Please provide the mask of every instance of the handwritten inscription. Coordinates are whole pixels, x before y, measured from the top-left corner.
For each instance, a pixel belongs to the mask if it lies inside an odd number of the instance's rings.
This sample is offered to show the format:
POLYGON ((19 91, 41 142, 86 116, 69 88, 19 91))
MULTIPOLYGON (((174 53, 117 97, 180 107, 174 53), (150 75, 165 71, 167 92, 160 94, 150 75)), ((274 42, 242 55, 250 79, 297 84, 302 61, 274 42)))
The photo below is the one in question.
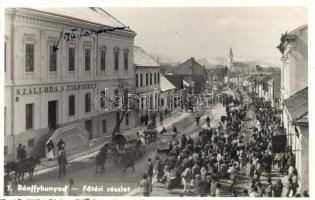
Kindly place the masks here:
POLYGON ((58 47, 61 39, 63 39, 67 41, 69 41, 76 38, 85 37, 93 35, 96 35, 101 33, 110 32, 117 30, 123 30, 129 27, 114 27, 112 28, 108 28, 97 30, 89 29, 91 30, 83 29, 83 28, 79 30, 80 29, 73 29, 70 31, 68 31, 62 30, 59 37, 58 41, 53 46, 53 51, 57 51, 59 49, 58 47))

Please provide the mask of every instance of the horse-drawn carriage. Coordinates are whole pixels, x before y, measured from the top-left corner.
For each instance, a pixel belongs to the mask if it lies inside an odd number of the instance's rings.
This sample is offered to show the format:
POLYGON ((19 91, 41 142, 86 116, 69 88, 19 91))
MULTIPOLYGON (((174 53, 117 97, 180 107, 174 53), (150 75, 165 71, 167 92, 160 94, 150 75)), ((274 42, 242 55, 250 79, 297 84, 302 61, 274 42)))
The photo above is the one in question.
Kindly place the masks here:
POLYGON ((13 176, 19 183, 21 178, 24 180, 24 174, 27 173, 29 174, 29 180, 32 181, 33 179, 33 175, 36 165, 36 164, 40 164, 40 160, 38 156, 32 156, 30 157, 25 159, 17 162, 15 161, 11 161, 4 165, 4 171, 7 175, 11 176, 11 173, 14 172, 13 176))
POLYGON ((120 161, 120 162, 123 161, 126 155, 131 153, 133 156, 135 158, 143 156, 145 153, 145 149, 144 138, 140 136, 136 135, 129 135, 125 134, 121 133, 123 134, 118 134, 113 137, 111 142, 108 144, 110 152, 112 152, 114 160, 116 164, 120 161))
POLYGON ((145 129, 143 132, 145 139, 146 143, 150 143, 155 141, 157 137, 157 132, 156 125, 154 123, 150 123, 145 129))

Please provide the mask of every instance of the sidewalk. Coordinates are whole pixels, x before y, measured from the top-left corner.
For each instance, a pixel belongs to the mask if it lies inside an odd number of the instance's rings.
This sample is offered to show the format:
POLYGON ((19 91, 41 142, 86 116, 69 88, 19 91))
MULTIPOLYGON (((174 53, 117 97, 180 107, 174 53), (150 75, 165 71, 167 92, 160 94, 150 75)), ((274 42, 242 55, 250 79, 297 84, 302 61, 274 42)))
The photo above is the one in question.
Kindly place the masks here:
MULTIPOLYGON (((106 142, 110 140, 110 137, 99 137, 96 141, 95 140, 93 145, 86 149, 87 148, 81 149, 77 149, 75 152, 68 156, 68 162, 70 163, 75 162, 94 156, 100 149, 104 144, 106 142)), ((167 130, 171 129, 173 124, 184 119, 185 118, 189 116, 194 113, 186 112, 176 111, 171 113, 171 116, 163 120, 163 126, 161 126, 159 121, 157 118, 157 131, 160 132, 164 126, 167 130)), ((58 165, 57 160, 56 158, 50 161, 46 158, 42 158, 40 164, 36 166, 34 173, 36 175, 44 174, 45 173, 58 169, 58 165)), ((144 131, 145 127, 143 126, 137 126, 139 127, 132 128, 127 131, 124 132, 124 134, 134 134, 137 132, 141 133, 140 134, 144 131)))

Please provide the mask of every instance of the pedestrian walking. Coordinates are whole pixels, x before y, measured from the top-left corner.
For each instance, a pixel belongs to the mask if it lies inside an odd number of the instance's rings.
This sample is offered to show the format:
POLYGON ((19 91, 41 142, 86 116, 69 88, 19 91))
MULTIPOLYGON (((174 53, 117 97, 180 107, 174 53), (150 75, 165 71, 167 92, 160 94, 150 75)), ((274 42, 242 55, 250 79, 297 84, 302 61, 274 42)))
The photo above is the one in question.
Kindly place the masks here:
POLYGON ((63 140, 62 138, 61 138, 58 143, 57 145, 58 149, 58 151, 66 149, 65 148, 66 144, 63 140))
POLYGON ((157 182, 160 182, 163 176, 163 172, 164 166, 160 158, 158 157, 160 156, 156 156, 155 161, 155 169, 154 169, 156 177, 157 182))
POLYGON ((147 113, 144 117, 144 123, 146 127, 148 124, 149 118, 147 113))
POLYGON ((147 170, 147 174, 148 180, 150 184, 150 192, 152 192, 152 184, 153 172, 154 166, 151 160, 151 158, 149 158, 148 161, 147 170))
POLYGON ((183 192, 186 193, 184 192, 189 192, 190 194, 191 190, 191 186, 192 176, 192 171, 190 167, 188 165, 185 170, 182 174, 182 180, 184 187, 183 192))
POLYGON ((58 157, 59 173, 59 179, 64 178, 66 175, 66 167, 68 164, 66 153, 64 149, 62 150, 60 150, 59 153, 58 157))
POLYGON ((100 169, 100 173, 105 173, 105 165, 107 154, 108 148, 108 144, 105 144, 101 149, 97 155, 96 158, 96 174, 99 173, 99 169, 100 169))
POLYGON ((177 131, 177 127, 175 125, 171 125, 173 126, 173 133, 177 133, 175 134, 179 133, 177 131))
POLYGON ((49 143, 48 141, 46 148, 47 146, 47 157, 50 162, 54 157, 54 145, 52 140, 50 138, 49 143))
POLYGON ((199 125, 200 119, 200 115, 198 113, 196 117, 195 116, 196 124, 198 127, 199 125))
POLYGON ((143 174, 142 178, 140 182, 140 186, 143 196, 150 196, 150 187, 151 187, 149 182, 147 178, 147 174, 143 174))
POLYGON ((227 172, 228 172, 230 176, 230 180, 231 184, 230 187, 230 191, 233 191, 234 187, 235 183, 236 185, 236 180, 238 172, 237 168, 236 167, 235 163, 233 163, 230 167, 227 172))

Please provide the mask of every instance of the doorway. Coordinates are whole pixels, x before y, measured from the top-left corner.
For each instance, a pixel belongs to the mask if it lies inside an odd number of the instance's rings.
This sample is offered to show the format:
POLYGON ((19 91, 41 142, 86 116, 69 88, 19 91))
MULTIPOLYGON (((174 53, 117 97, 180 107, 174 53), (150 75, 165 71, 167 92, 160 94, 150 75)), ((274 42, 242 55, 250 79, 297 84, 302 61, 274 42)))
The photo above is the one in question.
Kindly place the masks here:
POLYGON ((57 127, 57 104, 58 104, 57 100, 53 100, 55 101, 48 101, 48 127, 52 129, 56 129, 57 127))
POLYGON ((85 121, 85 128, 88 132, 89 134, 89 138, 90 140, 93 139, 93 131, 92 120, 89 120, 85 121))

